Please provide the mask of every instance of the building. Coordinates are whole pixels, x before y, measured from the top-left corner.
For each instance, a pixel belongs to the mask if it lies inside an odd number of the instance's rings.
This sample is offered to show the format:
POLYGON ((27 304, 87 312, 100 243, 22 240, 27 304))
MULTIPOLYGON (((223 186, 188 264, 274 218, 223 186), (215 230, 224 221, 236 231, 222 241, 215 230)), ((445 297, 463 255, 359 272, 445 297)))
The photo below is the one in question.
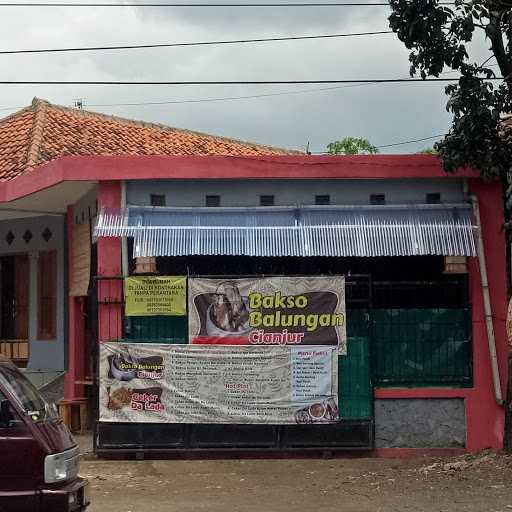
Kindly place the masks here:
MULTIPOLYGON (((55 163, 64 157, 92 155, 191 155, 214 154, 235 156, 281 154, 286 151, 172 128, 121 119, 53 105, 35 97, 32 105, 0 121, 0 181, 5 192, 2 201, 6 205, 0 209, 0 275, 2 291, 1 304, 0 353, 13 358, 38 385, 50 381, 67 369, 67 340, 75 334, 74 303, 81 300, 68 279, 69 262, 72 254, 71 235, 76 226, 89 225, 97 213, 97 180, 60 179, 52 186, 38 180, 40 167, 50 161, 55 163), (26 192, 17 184, 25 179, 29 186, 26 192), (67 301, 68 291, 78 298, 67 301)), ((83 306, 81 312, 77 321, 84 319, 83 306)))
MULTIPOLYGON (((338 356, 335 371, 339 412, 336 420, 300 425, 267 422, 195 421, 100 421, 97 426, 97 451, 223 449, 365 449, 387 454, 397 450, 498 448, 502 447, 508 350, 505 332, 507 293, 501 184, 483 182, 473 170, 447 176, 433 155, 315 157, 262 146, 129 121, 55 106, 38 100, 30 107, 0 122, 1 213, 0 232, 2 275, 2 352, 27 363, 28 371, 66 371, 65 398, 70 403, 95 394, 98 382, 97 363, 104 348, 128 345, 142 352, 156 346, 160 354, 177 353, 190 343, 189 315, 126 315, 123 288, 126 277, 142 273, 186 277, 190 287, 197 276, 228 281, 266 276, 344 279, 347 353, 338 356)), ((100 363, 100 409, 106 407, 100 363)))

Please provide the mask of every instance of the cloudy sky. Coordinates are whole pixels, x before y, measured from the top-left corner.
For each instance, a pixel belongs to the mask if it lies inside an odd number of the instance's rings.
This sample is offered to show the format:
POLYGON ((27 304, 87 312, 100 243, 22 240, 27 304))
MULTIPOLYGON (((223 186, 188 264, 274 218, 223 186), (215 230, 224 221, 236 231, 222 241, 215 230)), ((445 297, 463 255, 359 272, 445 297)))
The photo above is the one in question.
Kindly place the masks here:
MULTIPOLYGON (((0 85, 0 117, 12 113, 8 108, 27 106, 34 96, 71 107, 75 98, 82 98, 90 110, 289 148, 304 149, 308 141, 312 151, 324 151, 329 142, 348 136, 366 137, 377 146, 443 133, 449 126, 450 116, 445 112, 444 83, 396 84, 355 86, 295 85, 197 86, 43 86, 0 85), (112 106, 119 103, 164 102, 245 96, 286 92, 279 95, 236 100, 137 106, 112 106)), ((253 44, 52 54, 0 55, 0 80, 297 80, 395 78, 408 76, 408 52, 392 33, 377 36, 253 44)), ((2 50, 180 42, 344 33, 387 30, 388 7, 334 8, 152 8, 132 7, 60 8, 0 8, 2 50)), ((381 149, 391 153, 414 152, 431 145, 432 141, 381 149)), ((484 42, 479 41, 474 50, 476 59, 486 55, 484 42)))

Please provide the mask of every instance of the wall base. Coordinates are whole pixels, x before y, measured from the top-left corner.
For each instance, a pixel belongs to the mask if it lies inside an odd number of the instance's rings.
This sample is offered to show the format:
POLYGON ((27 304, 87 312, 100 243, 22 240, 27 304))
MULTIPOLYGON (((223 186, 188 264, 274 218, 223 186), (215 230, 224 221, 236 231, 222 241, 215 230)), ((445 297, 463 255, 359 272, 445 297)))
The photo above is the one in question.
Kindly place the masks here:
POLYGON ((142 452, 157 451, 165 452, 174 451, 242 451, 251 450, 266 451, 307 450, 311 449, 318 450, 352 449, 367 450, 373 449, 373 420, 345 420, 335 424, 323 425, 293 425, 209 424, 115 423, 97 422, 95 436, 96 443, 95 451, 102 453, 106 451, 138 451, 142 452))

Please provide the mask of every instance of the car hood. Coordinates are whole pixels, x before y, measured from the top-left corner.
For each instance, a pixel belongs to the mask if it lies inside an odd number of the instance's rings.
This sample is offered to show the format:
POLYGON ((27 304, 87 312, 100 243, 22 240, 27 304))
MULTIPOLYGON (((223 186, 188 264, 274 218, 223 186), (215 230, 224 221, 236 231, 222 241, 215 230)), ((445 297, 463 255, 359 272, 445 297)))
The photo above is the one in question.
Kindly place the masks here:
POLYGON ((33 430, 45 446, 48 454, 63 452, 77 445, 77 444, 66 425, 59 418, 58 420, 42 421, 33 424, 33 430))

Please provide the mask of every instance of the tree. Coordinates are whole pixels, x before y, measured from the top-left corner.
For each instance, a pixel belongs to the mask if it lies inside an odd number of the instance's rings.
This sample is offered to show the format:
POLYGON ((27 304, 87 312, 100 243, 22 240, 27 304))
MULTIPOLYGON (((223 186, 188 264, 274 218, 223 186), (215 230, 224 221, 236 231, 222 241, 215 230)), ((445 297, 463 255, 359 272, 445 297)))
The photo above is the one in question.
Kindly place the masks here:
POLYGON ((336 155, 343 154, 347 155, 364 154, 374 154, 378 153, 378 148, 372 145, 368 140, 363 138, 346 137, 341 140, 332 142, 327 145, 328 154, 336 155))
MULTIPOLYGON (((439 152, 445 171, 452 172, 460 167, 469 166, 477 169, 484 178, 500 179, 505 187, 508 209, 512 210, 512 129, 503 125, 503 116, 512 113, 512 0, 455 0, 454 5, 440 5, 439 0, 390 0, 391 14, 389 18, 390 27, 410 51, 409 57, 411 77, 418 74, 423 78, 430 76, 438 77, 446 67, 459 72, 461 76, 456 84, 449 85, 444 89, 449 98, 445 109, 453 114, 452 126, 443 140, 434 144, 434 149, 439 152), (489 52, 484 62, 478 63, 470 58, 468 45, 480 31, 489 45, 489 52), (489 79, 495 77, 493 58, 503 80, 493 83, 489 79)), ((508 356, 509 376, 504 439, 505 447, 511 452, 512 446, 512 354, 508 356)))
POLYGON ((432 148, 424 148, 417 153, 422 154, 427 154, 438 155, 438 153, 436 149, 432 148))
POLYGON ((438 0, 389 0, 392 12, 389 18, 390 27, 410 51, 410 76, 439 76, 446 67, 459 71, 461 75, 457 84, 450 84, 444 89, 449 98, 446 107, 453 115, 452 126, 444 139, 433 146, 442 159, 444 169, 450 173, 463 166, 471 166, 479 170, 484 178, 499 178, 509 185, 512 160, 512 129, 507 137, 501 122, 502 115, 512 112, 512 2, 508 0, 455 0, 455 6, 440 5, 438 0), (480 30, 490 45, 488 58, 480 64, 473 62, 469 55, 468 45, 473 38, 480 30), (504 80, 493 84, 489 79, 495 77, 494 65, 489 63, 495 57, 497 66, 504 80))

